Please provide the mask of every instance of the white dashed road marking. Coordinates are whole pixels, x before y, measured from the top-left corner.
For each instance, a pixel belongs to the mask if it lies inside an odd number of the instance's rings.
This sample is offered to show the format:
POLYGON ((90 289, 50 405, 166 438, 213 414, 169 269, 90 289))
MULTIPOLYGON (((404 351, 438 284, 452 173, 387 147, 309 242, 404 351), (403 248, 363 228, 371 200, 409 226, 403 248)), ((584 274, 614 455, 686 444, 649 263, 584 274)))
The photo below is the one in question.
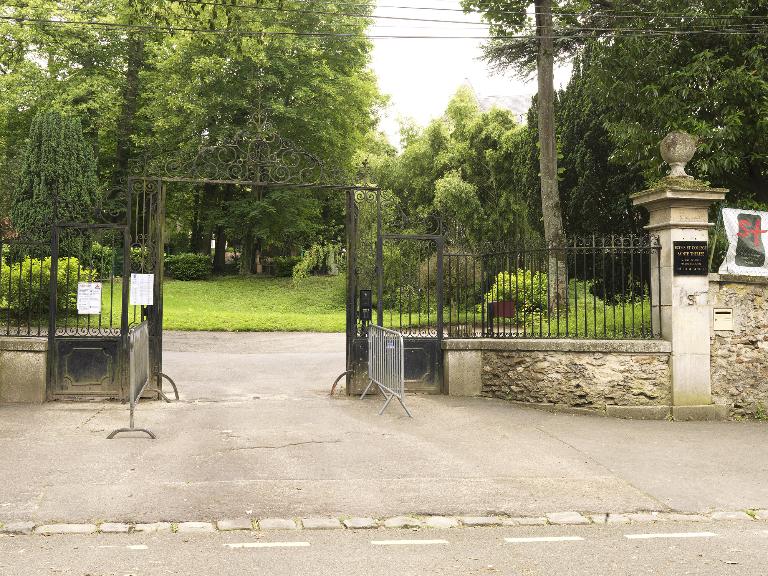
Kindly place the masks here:
POLYGON ((396 545, 442 545, 450 543, 445 540, 437 539, 435 540, 372 540, 371 543, 373 545, 383 546, 396 545))
POLYGON ((310 542, 291 542, 257 542, 235 543, 227 543, 223 546, 233 549, 256 548, 277 548, 310 547, 310 542))
POLYGON ((716 537, 717 533, 707 532, 684 532, 680 533, 660 533, 638 534, 624 534, 625 538, 630 539, 653 539, 676 538, 701 538, 716 537))
POLYGON ((505 538, 505 541, 509 543, 524 543, 547 542, 556 542, 579 541, 583 541, 584 538, 577 536, 555 536, 551 537, 523 537, 505 538))
MULTIPOLYGON (((149 546, 141 544, 131 545, 124 546, 125 549, 134 550, 147 550, 149 546)), ((97 547, 102 549, 119 548, 124 548, 123 546, 111 545, 102 545, 97 547)))

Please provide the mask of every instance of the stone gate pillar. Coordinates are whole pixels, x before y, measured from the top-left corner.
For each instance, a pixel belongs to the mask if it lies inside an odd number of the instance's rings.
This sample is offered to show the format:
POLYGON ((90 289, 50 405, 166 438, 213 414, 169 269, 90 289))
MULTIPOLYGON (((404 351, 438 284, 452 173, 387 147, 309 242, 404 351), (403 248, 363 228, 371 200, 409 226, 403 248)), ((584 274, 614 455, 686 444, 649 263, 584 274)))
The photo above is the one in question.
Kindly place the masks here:
POLYGON ((670 174, 652 188, 632 196, 634 205, 646 207, 651 217, 646 231, 659 237, 661 248, 659 269, 652 263, 653 320, 655 327, 660 325, 662 338, 671 342, 672 412, 675 420, 727 418, 727 408, 712 404, 710 373, 710 330, 712 311, 708 299, 707 243, 709 227, 708 210, 712 203, 723 200, 727 190, 712 188, 686 174, 684 168, 695 152, 696 138, 684 132, 672 132, 665 137, 660 146, 663 159, 672 167, 670 174))

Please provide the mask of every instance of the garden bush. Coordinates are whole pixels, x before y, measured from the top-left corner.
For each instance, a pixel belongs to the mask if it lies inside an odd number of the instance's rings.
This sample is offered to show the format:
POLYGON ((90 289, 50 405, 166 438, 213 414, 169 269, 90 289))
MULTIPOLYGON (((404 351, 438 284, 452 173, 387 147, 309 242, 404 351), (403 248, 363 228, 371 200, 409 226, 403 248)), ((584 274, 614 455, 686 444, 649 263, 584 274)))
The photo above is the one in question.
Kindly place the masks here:
POLYGON ((513 301, 515 305, 515 313, 514 320, 519 323, 530 320, 541 314, 546 314, 548 306, 548 278, 546 272, 536 272, 526 269, 518 269, 514 272, 504 271, 498 273, 490 290, 484 297, 484 305, 490 302, 503 301, 513 301))
POLYGON ((276 277, 291 277, 293 274, 294 267, 299 263, 301 259, 300 257, 286 256, 277 256, 273 258, 273 275, 276 277))
MULTIPOLYGON (((0 264, 0 307, 18 313, 25 313, 31 311, 46 311, 50 309, 49 286, 51 270, 51 258, 40 259, 27 257, 20 261, 0 264)), ((77 292, 78 282, 91 282, 97 280, 97 271, 86 268, 81 269, 79 259, 71 258, 60 258, 58 262, 57 285, 57 310, 75 310, 77 306, 77 292)))
POLYGON ((165 267, 171 277, 177 280, 187 281, 208 279, 212 272, 212 263, 209 256, 201 254, 186 253, 175 255, 167 255, 165 258, 165 267))
POLYGON ((293 268, 292 273, 294 284, 313 274, 322 274, 335 275, 339 273, 339 269, 343 264, 344 251, 340 244, 329 243, 325 244, 314 244, 304 252, 302 256, 293 268))

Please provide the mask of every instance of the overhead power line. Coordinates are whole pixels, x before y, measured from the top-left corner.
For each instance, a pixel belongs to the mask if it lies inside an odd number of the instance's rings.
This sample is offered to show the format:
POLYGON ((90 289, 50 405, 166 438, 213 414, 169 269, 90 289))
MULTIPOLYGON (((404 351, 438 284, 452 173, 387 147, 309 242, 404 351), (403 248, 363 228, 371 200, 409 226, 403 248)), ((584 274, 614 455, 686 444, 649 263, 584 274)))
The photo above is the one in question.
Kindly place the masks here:
MULTIPOLYGON (((462 39, 485 40, 534 40, 535 36, 528 34, 500 35, 460 35, 396 34, 386 35, 317 31, 261 30, 215 29, 185 26, 172 26, 164 27, 152 25, 129 24, 99 21, 88 21, 34 18, 10 16, 0 16, 0 20, 11 21, 20 24, 36 24, 58 26, 100 27, 107 29, 123 29, 127 30, 164 33, 189 32, 205 34, 250 36, 254 37, 269 36, 323 37, 385 39, 462 39)), ((699 34, 722 35, 768 35, 768 28, 755 26, 748 29, 729 30, 720 28, 695 29, 651 28, 580 28, 569 34, 552 35, 557 39, 566 39, 592 35, 597 32, 606 35, 647 36, 669 36, 699 34)))

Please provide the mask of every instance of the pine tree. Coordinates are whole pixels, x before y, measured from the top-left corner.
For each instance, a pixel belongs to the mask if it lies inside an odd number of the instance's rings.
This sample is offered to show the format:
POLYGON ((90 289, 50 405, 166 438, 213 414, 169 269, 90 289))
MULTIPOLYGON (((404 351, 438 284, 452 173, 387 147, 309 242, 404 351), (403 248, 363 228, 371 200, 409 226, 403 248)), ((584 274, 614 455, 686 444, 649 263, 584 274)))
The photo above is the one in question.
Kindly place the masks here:
POLYGON ((37 115, 32 122, 24 154, 19 182, 15 190, 11 210, 12 225, 22 238, 40 241, 50 238, 51 226, 56 220, 66 222, 90 221, 97 198, 96 162, 91 145, 84 138, 80 119, 57 112, 44 112, 37 115))

